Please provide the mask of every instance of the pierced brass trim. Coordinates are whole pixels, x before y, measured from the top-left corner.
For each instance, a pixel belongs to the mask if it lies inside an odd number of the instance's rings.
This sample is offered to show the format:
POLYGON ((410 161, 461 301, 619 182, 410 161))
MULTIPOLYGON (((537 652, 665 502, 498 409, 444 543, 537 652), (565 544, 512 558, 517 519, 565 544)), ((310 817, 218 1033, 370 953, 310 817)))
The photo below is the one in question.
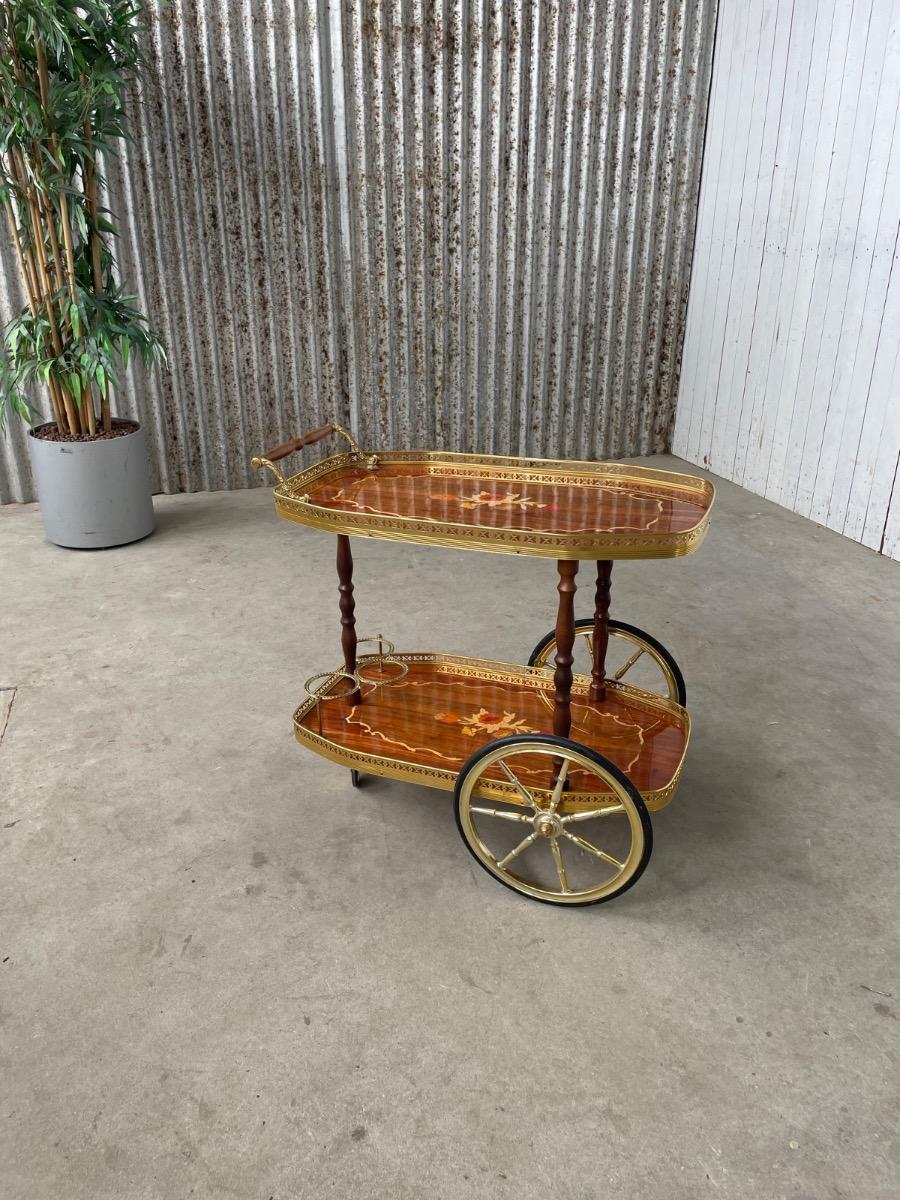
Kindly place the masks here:
POLYGON ((377 459, 382 464, 434 464, 434 475, 468 477, 475 468, 504 482, 576 483, 585 488, 621 489, 654 481, 670 488, 708 501, 704 514, 692 528, 678 532, 630 531, 591 534, 529 531, 408 516, 345 512, 317 505, 308 498, 313 484, 324 477, 358 460, 355 453, 332 456, 280 483, 274 490, 276 512, 287 520, 339 534, 537 557, 577 559, 632 559, 684 557, 698 548, 706 534, 716 489, 706 480, 683 473, 619 463, 568 462, 483 455, 446 454, 432 451, 383 451, 377 459))
MULTIPOLYGON (((349 749, 323 735, 303 726, 303 722, 318 705, 316 698, 309 698, 298 707, 293 716, 295 739, 321 756, 340 765, 385 777, 451 791, 455 786, 459 771, 425 765, 349 749)), ((449 673, 502 683, 526 683, 541 692, 547 688, 547 674, 545 670, 475 658, 430 652, 404 652, 390 656, 408 664, 419 662, 433 663, 449 673)), ((680 779, 690 738, 691 724, 689 712, 676 702, 623 683, 607 681, 607 688, 628 694, 630 704, 649 712, 663 711, 677 718, 683 727, 685 737, 682 755, 672 779, 663 788, 647 790, 641 793, 648 810, 658 811, 672 801, 680 779)), ((617 803, 610 793, 579 793, 577 797, 562 799, 559 810, 562 814, 617 803)), ((481 780, 476 794, 478 798, 516 803, 518 793, 513 785, 499 780, 481 780)), ((590 676, 574 675, 572 689, 573 701, 592 707, 589 696, 590 676)), ((347 673, 340 669, 331 674, 335 683, 347 673)), ((364 656, 363 662, 375 660, 377 656, 364 656)), ((534 793, 543 795, 542 789, 532 789, 534 793)))

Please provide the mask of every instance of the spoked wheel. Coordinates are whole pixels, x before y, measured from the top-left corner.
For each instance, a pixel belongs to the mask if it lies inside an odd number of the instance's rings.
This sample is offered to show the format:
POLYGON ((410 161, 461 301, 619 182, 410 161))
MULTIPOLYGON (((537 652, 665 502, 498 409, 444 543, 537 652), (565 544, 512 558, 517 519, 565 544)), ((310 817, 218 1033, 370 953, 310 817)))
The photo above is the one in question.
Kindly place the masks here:
MULTIPOLYGON (((686 690, 682 673, 670 652, 652 636, 632 625, 610 619, 606 674, 609 679, 626 681, 646 691, 665 696, 684 706, 686 702, 686 690)), ((583 674, 590 674, 593 652, 594 619, 584 619, 575 622, 576 637, 573 670, 583 674)), ((552 630, 537 644, 528 661, 529 666, 553 668, 557 646, 555 634, 552 630)))
POLYGON ((505 885, 529 897, 547 903, 578 906, 611 900, 634 884, 646 866, 652 850, 652 825, 640 793, 614 764, 593 751, 570 740, 547 735, 516 735, 491 743, 475 753, 462 768, 455 789, 456 820, 462 839, 481 866, 505 885), (587 807, 575 808, 572 800, 585 793, 602 794, 603 799, 587 807), (481 800, 480 796, 501 794, 512 798, 481 800))

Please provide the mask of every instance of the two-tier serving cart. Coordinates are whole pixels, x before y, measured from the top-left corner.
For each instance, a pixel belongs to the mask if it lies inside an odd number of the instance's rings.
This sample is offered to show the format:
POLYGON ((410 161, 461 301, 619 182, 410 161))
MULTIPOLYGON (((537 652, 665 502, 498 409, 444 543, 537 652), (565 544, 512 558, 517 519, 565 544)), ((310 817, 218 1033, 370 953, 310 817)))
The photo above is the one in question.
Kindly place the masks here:
POLYGON ((652 849, 651 812, 670 802, 680 778, 690 731, 683 677, 671 654, 648 633, 609 617, 612 560, 679 557, 697 549, 705 534, 715 491, 707 481, 690 475, 616 463, 566 462, 437 452, 363 451, 345 429, 330 424, 275 448, 253 465, 270 467, 276 477, 275 508, 282 518, 336 533, 343 665, 306 681, 307 697, 293 716, 296 740, 349 769, 356 786, 362 772, 455 791, 456 820, 463 840, 478 863, 501 882, 528 897, 555 904, 580 905, 606 901, 630 887, 645 869, 652 849), (557 560, 559 602, 556 625, 536 646, 525 666, 429 652, 399 652, 385 637, 356 638, 350 536, 359 536, 557 560), (273 463, 334 433, 346 438, 351 448, 286 479, 273 463), (576 574, 583 559, 596 564, 595 614, 587 620, 575 620, 576 574), (579 653, 585 657, 584 673, 574 670, 579 653))

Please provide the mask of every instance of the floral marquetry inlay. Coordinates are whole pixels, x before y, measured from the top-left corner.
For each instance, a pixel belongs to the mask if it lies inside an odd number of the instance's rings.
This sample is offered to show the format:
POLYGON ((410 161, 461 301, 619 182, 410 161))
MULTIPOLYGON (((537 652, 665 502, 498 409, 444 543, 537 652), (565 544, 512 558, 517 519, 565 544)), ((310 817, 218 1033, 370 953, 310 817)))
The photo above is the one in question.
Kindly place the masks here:
MULTIPOLYGON (((452 787, 458 772, 476 748, 513 734, 549 733, 552 726, 552 692, 545 672, 445 655, 397 654, 397 659, 408 666, 408 674, 395 684, 378 687, 356 703, 340 700, 324 703, 308 702, 294 714, 297 739, 348 765, 414 781, 427 777, 438 787, 452 787)), ((588 680, 576 677, 572 702, 572 739, 603 754, 628 775, 653 808, 669 800, 680 772, 689 734, 688 714, 675 703, 617 684, 608 685, 606 699, 599 705, 587 702, 588 680)), ((547 786, 545 762, 521 763, 523 781, 537 788, 547 786)), ((572 773, 567 803, 579 804, 579 792, 596 784, 579 778, 577 771, 572 773)), ((494 782, 498 794, 506 787, 498 768, 494 782)), ((334 686, 338 691, 346 681, 336 672, 334 686)))
POLYGON ((540 730, 529 727, 523 718, 517 718, 515 712, 492 713, 483 708, 465 718, 452 713, 439 712, 435 714, 435 720, 443 724, 459 726, 463 734, 469 737, 473 737, 482 732, 492 738, 498 738, 520 733, 538 733, 540 730))
POLYGON ((617 464, 560 463, 472 456, 388 452, 378 455, 378 468, 372 471, 353 455, 337 455, 294 477, 276 489, 276 505, 280 514, 300 523, 352 534, 559 558, 671 557, 686 554, 698 546, 705 532, 714 491, 709 483, 691 476, 617 464))

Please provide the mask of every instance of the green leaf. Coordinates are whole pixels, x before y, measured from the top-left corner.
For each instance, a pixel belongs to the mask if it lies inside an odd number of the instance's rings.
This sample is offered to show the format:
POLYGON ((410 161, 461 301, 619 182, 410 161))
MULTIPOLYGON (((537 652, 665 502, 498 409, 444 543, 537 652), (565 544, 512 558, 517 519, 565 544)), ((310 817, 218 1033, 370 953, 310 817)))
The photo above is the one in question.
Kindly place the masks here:
MULTIPOLYGON (((63 350, 52 340, 46 313, 24 310, 0 331, 0 426, 11 413, 29 413, 26 389, 57 378, 75 395, 84 395, 92 380, 108 387, 120 367, 127 371, 133 351, 149 363, 166 358, 158 337, 115 276, 114 248, 117 235, 115 216, 104 208, 92 216, 83 188, 88 163, 103 193, 102 158, 119 150, 121 138, 128 136, 125 103, 136 70, 143 61, 138 35, 149 5, 145 0, 0 0, 0 204, 9 196, 21 217, 24 188, 8 175, 9 150, 14 147, 23 156, 26 186, 35 188, 55 216, 61 239, 61 202, 64 196, 73 238, 76 298, 63 289, 53 295, 64 318, 57 327, 63 350), (36 79, 35 38, 43 40, 49 73, 46 108, 36 79), (91 234, 100 236, 101 288, 96 295, 91 246, 91 234), (15 39, 25 75, 18 79, 10 43, 15 39)), ((27 217, 17 227, 24 246, 33 251, 36 243, 27 217)))

